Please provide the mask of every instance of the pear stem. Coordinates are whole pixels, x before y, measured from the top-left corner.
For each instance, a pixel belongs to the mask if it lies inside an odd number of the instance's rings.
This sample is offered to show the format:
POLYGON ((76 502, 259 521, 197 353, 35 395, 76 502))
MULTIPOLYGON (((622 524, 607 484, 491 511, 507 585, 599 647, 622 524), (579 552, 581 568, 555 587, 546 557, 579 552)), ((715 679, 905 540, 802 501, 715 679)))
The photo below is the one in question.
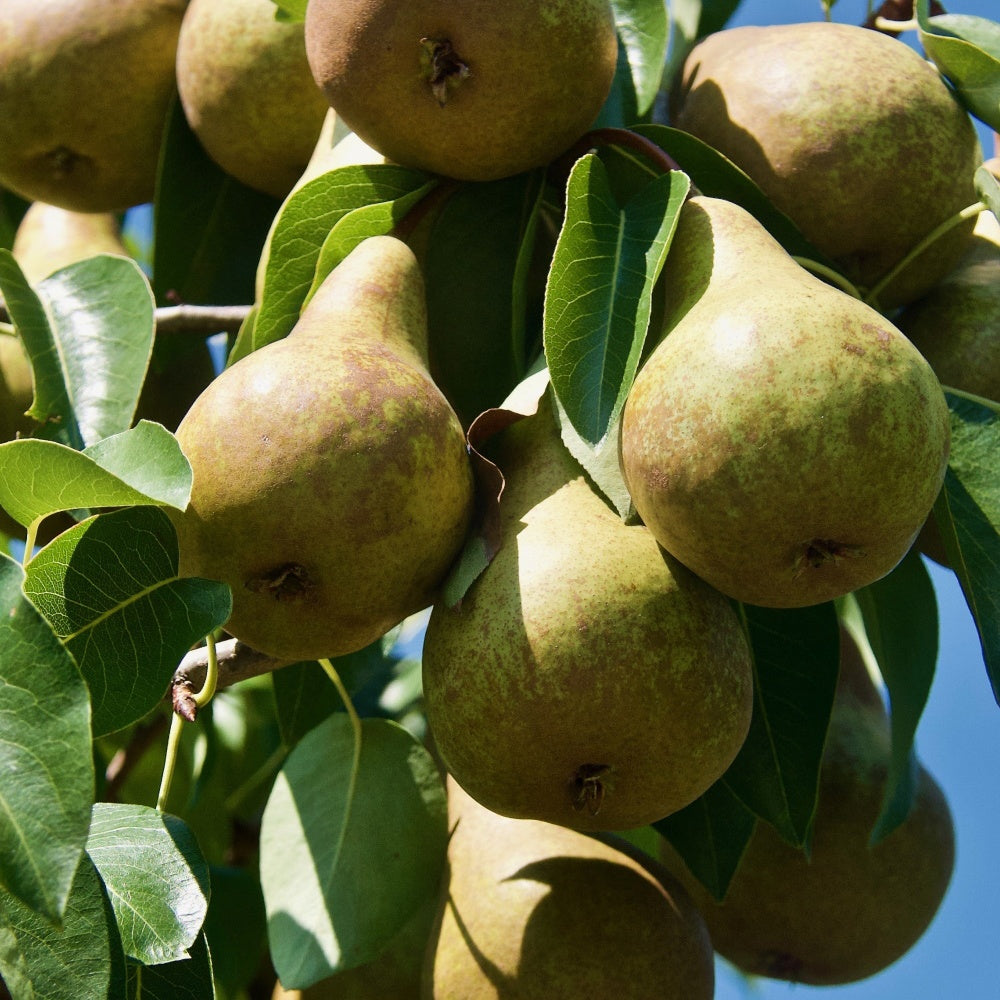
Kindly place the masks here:
POLYGON ((354 735, 354 760, 352 770, 352 782, 358 771, 360 757, 362 730, 360 718, 346 689, 336 669, 330 660, 325 658, 318 661, 333 683, 344 705, 350 720, 354 735))
MULTIPOLYGON (((175 711, 172 716, 156 808, 160 813, 165 810, 175 769, 179 746, 185 720, 183 716, 175 711)), ((203 708, 215 694, 218 680, 218 662, 215 649, 215 637, 210 634, 205 637, 208 654, 208 662, 205 680, 201 689, 190 697, 196 709, 203 708)))
POLYGON ((1000 413, 1000 402, 947 385, 942 384, 941 388, 944 392, 989 409, 996 413, 1000 413))
POLYGON ((819 262, 803 257, 792 255, 794 260, 803 268, 827 280, 856 299, 862 300, 862 294, 855 285, 837 271, 819 262))
POLYGON ((626 129, 608 127, 592 130, 584 135, 561 160, 568 160, 572 163, 596 146, 620 146, 638 154, 644 159, 651 162, 663 172, 678 171, 682 169, 671 156, 654 142, 644 136, 626 129))
POLYGON ((864 300, 868 304, 878 308, 877 304, 879 295, 906 267, 929 247, 948 232, 959 225, 987 210, 989 206, 981 201, 977 201, 941 223, 919 242, 888 272, 869 290, 864 300))
POLYGON ((27 527, 24 549, 22 560, 22 565, 26 566, 33 556, 38 530, 43 518, 37 518, 32 524, 27 527))

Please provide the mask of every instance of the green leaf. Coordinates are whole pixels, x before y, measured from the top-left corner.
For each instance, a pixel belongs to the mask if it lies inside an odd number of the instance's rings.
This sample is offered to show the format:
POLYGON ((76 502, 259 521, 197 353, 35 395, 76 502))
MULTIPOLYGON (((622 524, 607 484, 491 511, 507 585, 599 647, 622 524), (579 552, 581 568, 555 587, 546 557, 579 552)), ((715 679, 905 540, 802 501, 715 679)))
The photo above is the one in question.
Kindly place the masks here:
POLYGON ((8 300, 13 319, 32 364, 34 376, 34 399, 29 415, 41 425, 37 434, 79 449, 127 429, 131 424, 152 351, 154 331, 154 303, 147 279, 134 261, 104 253, 65 267, 39 283, 33 293, 12 256, 0 250, 0 286, 8 300))
POLYGON ((273 0, 276 6, 276 19, 285 22, 300 22, 304 21, 307 4, 308 0, 273 0))
POLYGON ((147 967, 129 964, 127 970, 128 981, 127 1000, 214 1000, 216 994, 212 958, 206 938, 203 934, 198 936, 190 951, 190 958, 159 965, 147 967))
POLYGON ((916 11, 919 38, 926 54, 956 90, 962 102, 970 112, 993 129, 1000 129, 1000 24, 981 17, 951 14, 929 16, 930 0, 917 0, 916 11))
POLYGON ((977 194, 999 220, 1000 218, 1000 181, 995 174, 984 166, 980 166, 976 171, 974 178, 977 194))
POLYGON ((30 203, 24 199, 10 191, 0 188, 0 248, 8 249, 12 247, 15 234, 22 218, 30 203))
POLYGON ((211 879, 211 897, 204 927, 204 933, 211 952, 214 979, 225 997, 236 997, 249 986, 266 955, 266 918, 260 884, 254 874, 242 868, 214 865, 210 867, 211 879))
POLYGON ((619 205, 612 192, 604 165, 591 153, 576 162, 567 185, 565 220, 557 243, 545 295, 544 346, 553 388, 576 432, 593 447, 601 443, 619 413, 634 379, 649 323, 653 288, 660 273, 689 184, 687 177, 676 171, 658 175, 624 205, 619 205))
POLYGON ((726 786, 724 781, 718 781, 688 807, 652 824, 678 854, 692 874, 719 900, 723 899, 755 827, 755 817, 726 786))
POLYGON ((426 285, 431 373, 466 426, 485 409, 498 405, 524 376, 528 363, 528 330, 540 316, 545 268, 532 269, 537 233, 544 178, 541 170, 494 182, 463 185, 450 197, 435 219, 426 253, 424 270, 426 285))
POLYGON ((320 251, 328 235, 340 219, 362 206, 391 202, 404 197, 427 182, 427 174, 394 165, 376 164, 363 166, 351 165, 330 171, 306 183, 286 200, 274 222, 270 239, 270 251, 264 271, 258 312, 253 333, 253 348, 257 349, 287 335, 297 319, 312 284, 320 251))
POLYGON ((951 418, 951 451, 944 486, 935 506, 934 515, 941 532, 950 563, 956 573, 979 633, 985 664, 995 698, 1000 705, 1000 553, 1000 487, 996 481, 997 457, 1000 452, 1000 415, 992 410, 949 394, 947 396, 951 418))
POLYGON ((799 847, 808 841, 815 812, 824 742, 833 703, 839 668, 839 627, 834 605, 829 603, 798 609, 773 609, 742 605, 742 612, 754 657, 754 705, 750 729, 743 747, 721 781, 757 816, 772 824, 784 839, 799 847))
POLYGON ((134 428, 104 439, 80 452, 59 443, 32 439, 20 439, 0 444, 0 503, 18 522, 27 527, 38 519, 60 511, 142 504, 155 504, 184 509, 189 501, 192 475, 190 466, 174 436, 160 425, 141 420, 134 428))
POLYGON ((85 855, 81 860, 68 900, 62 925, 58 929, 8 894, 0 891, 0 974, 12 997, 21 1000, 116 1000, 125 996, 126 967, 114 915, 100 879, 91 861, 85 855))
POLYGON ((770 200, 752 179, 731 161, 706 143, 683 131, 660 125, 638 125, 632 130, 654 142, 672 157, 690 178, 692 184, 703 195, 732 201, 750 212, 790 254, 808 258, 839 272, 837 265, 809 243, 792 221, 772 204, 770 200))
POLYGON ((866 635, 888 689, 891 709, 891 760, 881 811, 872 833, 872 844, 881 841, 905 820, 912 805, 916 778, 914 740, 917 727, 931 688, 938 651, 938 610, 933 584, 919 553, 913 548, 890 575, 854 593, 864 619, 866 635))
POLYGON ((671 31, 669 55, 664 67, 663 78, 664 86, 669 89, 692 47, 702 37, 717 30, 721 30, 740 4, 741 0, 668 0, 671 31))
POLYGON ((303 305, 307 304, 321 284, 330 273, 356 246, 369 237, 389 234, 411 209, 437 186, 438 181, 432 180, 401 197, 389 202, 378 202, 355 209, 344 216, 336 223, 322 244, 316 264, 314 278, 303 305))
POLYGON ((71 885, 84 848, 94 793, 89 701, 86 687, 73 661, 41 615, 22 593, 23 569, 4 554, 0 556, 0 750, 0 885, 45 919, 56 923, 64 917, 71 885))
POLYGON ((201 929, 208 908, 209 870, 195 839, 181 819, 145 806, 95 803, 86 850, 100 875, 112 903, 125 955, 147 966, 189 958, 189 951, 201 929))
POLYGON ((279 199, 251 189, 224 172, 209 157, 188 124, 179 101, 175 100, 170 112, 162 149, 157 191, 153 255, 153 286, 157 303, 165 306, 182 302, 206 304, 252 303, 256 268, 270 225, 280 206, 279 199))
POLYGON ((143 717, 163 698, 178 663, 190 646, 226 622, 231 612, 231 593, 226 583, 179 577, 176 533, 167 515, 157 507, 131 507, 96 516, 69 529, 34 556, 28 565, 24 589, 74 656, 88 685, 93 705, 93 729, 97 736, 119 729, 143 717))
POLYGON ((337 713, 307 734, 289 754, 262 816, 260 866, 272 960, 285 988, 302 988, 334 973, 372 960, 423 901, 436 892, 446 851, 447 829, 445 792, 433 760, 414 738, 397 724, 381 719, 364 719, 357 763, 355 768, 355 740, 350 718, 337 713))
POLYGON ((619 40, 626 52, 635 94, 638 114, 644 115, 653 104, 659 88, 664 64, 667 54, 670 31, 666 4, 661 0, 612 0, 619 40))

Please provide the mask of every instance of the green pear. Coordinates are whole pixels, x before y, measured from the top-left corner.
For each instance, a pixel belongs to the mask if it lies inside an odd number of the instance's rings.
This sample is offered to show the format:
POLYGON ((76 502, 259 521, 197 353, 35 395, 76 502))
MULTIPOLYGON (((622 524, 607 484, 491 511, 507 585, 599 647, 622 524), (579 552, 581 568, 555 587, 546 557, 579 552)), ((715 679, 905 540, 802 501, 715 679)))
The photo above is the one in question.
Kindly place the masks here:
MULTIPOLYGON (((837 262, 856 285, 869 290, 938 225, 977 200, 972 178, 982 156, 974 125, 936 70, 908 45, 880 32, 840 23, 812 22, 798 24, 729 28, 706 37, 688 55, 673 94, 671 123, 712 145, 743 169, 819 250, 837 262)), ((918 298, 957 264, 971 233, 971 224, 953 229, 903 270, 878 296, 882 309, 918 298)))
POLYGON ((373 237, 362 242, 329 274, 287 338, 257 350, 224 371, 198 398, 177 430, 177 437, 193 468, 193 488, 189 509, 173 516, 178 531, 181 574, 223 580, 233 588, 233 612, 226 629, 248 645, 278 658, 300 660, 342 655, 369 644, 408 615, 429 605, 463 542, 472 507, 472 476, 462 427, 426 371, 426 318, 422 278, 411 250, 393 237, 373 237))
POLYGON ((452 830, 448 851, 448 871, 425 965, 423 1000, 576 1000, 583 997, 647 1000, 709 1000, 715 991, 712 948, 701 917, 678 882, 651 859, 640 861, 624 842, 608 842, 544 822, 506 818, 486 810, 449 781, 449 814, 452 830))
POLYGON ((747 973, 817 985, 834 985, 866 978, 887 967, 908 951, 927 929, 946 893, 954 863, 954 829, 947 801, 931 774, 918 764, 914 803, 906 820, 876 846, 869 840, 881 807, 891 756, 889 723, 883 704, 852 641, 843 634, 841 673, 821 769, 819 796, 809 855, 781 840, 773 827, 759 821, 723 902, 717 903, 664 841, 662 859, 690 892, 705 919, 716 951, 747 973))
POLYGON ((5 0, 0 6, 0 183, 25 198, 84 212, 115 211, 152 200, 162 134, 175 85, 174 62, 177 38, 187 0, 5 0))
POLYGON ((948 407, 934 372, 911 343, 878 312, 803 270, 747 211, 727 201, 696 196, 685 203, 664 270, 665 313, 662 339, 638 374, 625 405, 621 429, 621 464, 636 510, 664 549, 725 594, 747 603, 776 607, 804 606, 828 601, 883 577, 904 556, 928 514, 943 482, 950 441, 948 407))
POLYGON ((27 433, 31 427, 31 420, 25 415, 33 401, 33 379, 31 366, 20 339, 15 336, 0 334, 0 442, 12 440, 19 434, 27 433))
POLYGON ((329 105, 313 79, 306 59, 303 24, 277 20, 273 0, 190 0, 180 31, 176 59, 177 88, 187 120, 210 156, 222 169, 248 186, 278 197, 286 196, 307 165, 329 105))
POLYGON ((984 211, 977 219, 973 241, 958 267, 920 299, 904 308, 894 321, 926 358, 944 385, 1000 402, 1000 223, 990 211, 984 211))
POLYGON ((500 505, 500 549, 454 610, 439 604, 432 610, 422 651, 425 712, 441 760, 467 792, 494 812, 589 830, 620 830, 647 824, 691 803, 727 769, 746 737, 752 708, 751 659, 744 632, 730 602, 663 553, 644 526, 627 526, 593 489, 561 442, 549 403, 500 434, 495 460, 507 479, 500 505))
POLYGON ((30 205, 19 223, 11 249, 26 277, 33 283, 40 281, 61 268, 100 253, 106 253, 129 256, 122 240, 118 215, 109 212, 97 213, 76 212, 36 200, 30 205))
POLYGON ((608 95, 616 68, 617 44, 614 16, 608 0, 508 0, 504 5, 436 0, 310 0, 305 19, 306 52, 315 80, 339 115, 362 139, 396 163, 464 180, 493 180, 545 165, 564 152, 591 127, 608 95))

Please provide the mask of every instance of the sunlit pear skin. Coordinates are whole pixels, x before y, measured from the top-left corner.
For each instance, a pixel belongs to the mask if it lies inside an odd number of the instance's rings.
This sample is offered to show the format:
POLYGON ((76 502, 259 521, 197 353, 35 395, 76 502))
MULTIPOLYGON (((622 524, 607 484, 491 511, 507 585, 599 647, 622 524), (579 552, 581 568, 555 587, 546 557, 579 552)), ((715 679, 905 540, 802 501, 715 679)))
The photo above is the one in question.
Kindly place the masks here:
POLYGON ((152 200, 162 134, 175 86, 174 60, 178 34, 187 0, 5 0, 0 6, 0 184, 30 200, 39 200, 82 212, 117 211, 152 200))
POLYGON ((195 402, 176 433, 194 471, 191 506, 173 517, 179 536, 181 573, 226 581, 233 590, 233 613, 226 630, 252 647, 283 659, 310 659, 344 654, 369 644, 408 615, 429 605, 463 542, 472 507, 472 478, 462 427, 425 369, 426 321, 422 278, 411 250, 393 237, 373 237, 361 243, 324 281, 287 338, 257 350, 224 371, 195 402))
MULTIPOLYGON (((800 24, 738 27, 711 34, 691 50, 673 92, 671 123, 709 143, 745 170, 818 249, 836 261, 855 284, 869 289, 938 225, 977 200, 972 177, 983 155, 971 120, 934 68, 904 42, 879 32, 847 24, 817 21, 800 24)), ((972 231, 970 222, 940 238, 879 295, 879 307, 886 309, 918 298, 957 264, 972 231)))
POLYGON ((76 212, 37 201, 29 206, 18 227, 11 250, 30 283, 40 281, 58 269, 100 253, 107 253, 128 256, 128 252, 122 240, 120 225, 116 214, 76 212))
POLYGON ((820 986, 852 982, 874 975, 904 955, 926 931, 946 894, 954 864, 954 827, 946 798, 931 774, 918 762, 913 806, 906 820, 875 847, 869 839, 880 810, 891 757, 889 723, 882 703, 852 641, 842 639, 841 676, 824 754, 810 856, 784 842, 771 826, 759 821, 723 902, 716 902, 664 841, 662 856, 668 868, 685 884, 705 919, 716 951, 747 973, 820 986))
POLYGON ((694 197, 685 204, 664 270, 664 337, 638 375, 624 408, 621 432, 622 468, 637 511, 663 548, 724 593, 746 603, 775 607, 807 606, 835 598, 881 578, 902 559, 927 516, 943 482, 950 442, 948 411, 943 392, 931 368, 909 341, 879 313, 802 269, 746 210, 724 200, 694 197))
POLYGON ((751 661, 745 635, 729 601, 663 553, 645 527, 625 525, 593 489, 562 443, 547 401, 538 413, 503 431, 495 458, 507 481, 501 501, 502 535, 500 551, 454 610, 438 604, 431 615, 422 652, 426 716, 442 761, 466 791, 495 812, 588 830, 619 830, 647 824, 689 804, 721 775, 739 751, 748 730, 752 703, 751 661))
POLYGON ((634 852, 572 830, 536 821, 505 818, 486 810, 449 781, 449 814, 452 830, 448 853, 448 870, 424 968, 423 1000, 574 1000, 585 997, 631 1000, 710 1000, 714 992, 713 952, 702 919, 681 886, 651 858, 641 862, 634 852))
POLYGON ((482 181, 500 178, 545 165, 563 153, 592 126, 609 92, 616 68, 617 42, 613 13, 608 0, 512 0, 498 5, 472 0, 310 0, 305 19, 306 50, 314 78, 337 113, 362 139, 394 162, 463 180, 482 181))
POLYGON ((178 91, 187 120, 210 156, 223 170, 249 186, 277 197, 284 197, 304 170, 319 134, 329 104, 314 82, 306 59, 303 24, 278 21, 273 0, 190 0, 180 31, 176 61, 178 91))
POLYGON ((987 210, 978 217, 972 244, 959 265, 925 296, 905 308, 896 318, 896 323, 922 353, 944 385, 1000 402, 1000 222, 987 210))

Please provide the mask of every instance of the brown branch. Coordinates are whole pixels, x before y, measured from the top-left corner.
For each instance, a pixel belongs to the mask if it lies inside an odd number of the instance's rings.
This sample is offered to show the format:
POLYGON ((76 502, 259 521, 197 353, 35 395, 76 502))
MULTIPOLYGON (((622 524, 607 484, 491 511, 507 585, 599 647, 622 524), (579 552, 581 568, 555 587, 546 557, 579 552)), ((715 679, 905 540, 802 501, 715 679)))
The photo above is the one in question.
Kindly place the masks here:
MULTIPOLYGON (((218 671, 217 689, 222 689, 244 680, 267 673, 296 661, 280 660, 262 653, 234 639, 229 639, 216 644, 218 671)), ((193 697, 204 685, 208 661, 208 647, 200 647, 187 653, 174 674, 170 689, 170 697, 174 711, 189 721, 194 721, 198 712, 193 697)))
MULTIPOLYGON (((179 305, 156 308, 155 313, 156 331, 161 334, 195 334, 206 336, 219 332, 234 333, 238 331, 250 311, 250 306, 218 306, 179 305)), ((12 321, 9 312, 4 304, 0 301, 0 322, 8 323, 12 321)))

